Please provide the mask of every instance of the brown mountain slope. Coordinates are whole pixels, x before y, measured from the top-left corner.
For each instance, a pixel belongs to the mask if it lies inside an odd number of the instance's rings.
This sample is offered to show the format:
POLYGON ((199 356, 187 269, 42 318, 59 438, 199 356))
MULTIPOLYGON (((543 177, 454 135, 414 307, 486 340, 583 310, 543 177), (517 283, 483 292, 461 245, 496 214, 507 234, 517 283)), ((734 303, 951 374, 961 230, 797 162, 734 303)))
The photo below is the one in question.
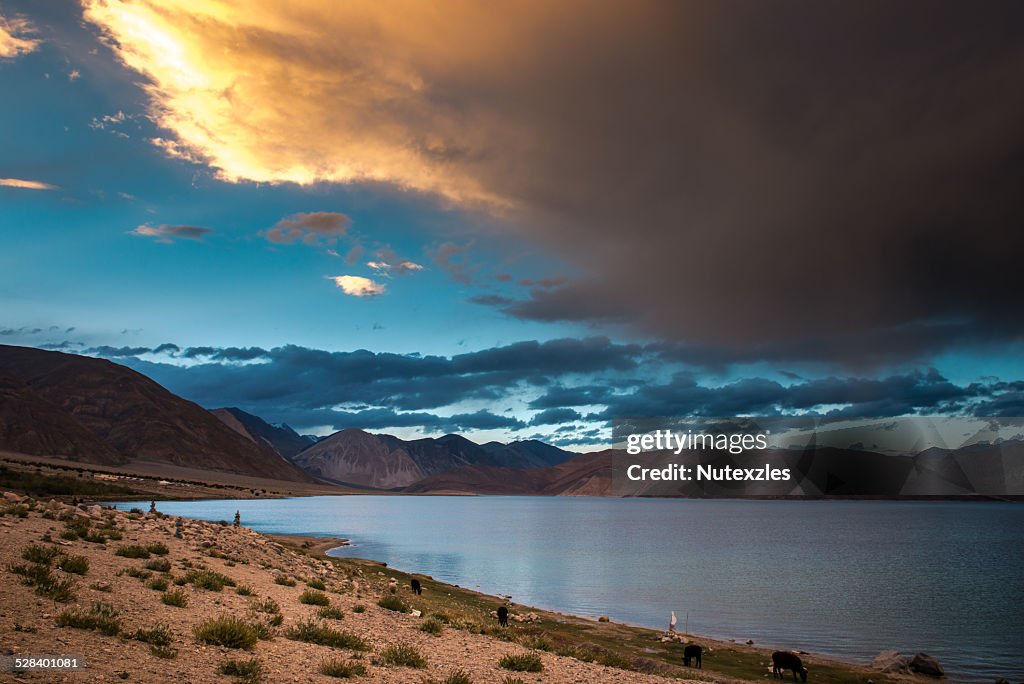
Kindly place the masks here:
POLYGON ((95 464, 108 465, 121 465, 127 460, 107 444, 90 432, 71 416, 37 395, 21 381, 6 375, 0 375, 0 448, 21 453, 36 455, 53 455, 95 464))
POLYGON ((318 477, 340 483, 385 489, 407 486, 423 478, 424 473, 403 448, 393 447, 379 437, 357 429, 346 429, 334 434, 299 453, 294 459, 294 463, 305 471, 318 477))
MULTIPOLYGON (((58 418, 56 412, 48 412, 54 421, 71 419, 107 445, 123 459, 157 462, 293 481, 311 481, 310 477, 279 456, 264 449, 234 431, 200 406, 180 398, 139 373, 106 360, 22 347, 0 346, 0 373, 24 384, 32 394, 57 409, 65 418, 58 418)), ((34 430, 37 418, 26 423, 10 426, 8 432, 19 434, 34 430)), ((30 415, 28 406, 14 399, 24 417, 30 415)), ((76 443, 75 435, 70 433, 60 433, 76 443)), ((62 455, 80 458, 80 453, 62 455)))
POLYGON ((611 492, 611 450, 579 455, 555 466, 524 469, 515 469, 478 465, 467 465, 428 477, 407 487, 405 491, 419 493, 457 492, 483 494, 558 495, 581 495, 608 496, 611 492))

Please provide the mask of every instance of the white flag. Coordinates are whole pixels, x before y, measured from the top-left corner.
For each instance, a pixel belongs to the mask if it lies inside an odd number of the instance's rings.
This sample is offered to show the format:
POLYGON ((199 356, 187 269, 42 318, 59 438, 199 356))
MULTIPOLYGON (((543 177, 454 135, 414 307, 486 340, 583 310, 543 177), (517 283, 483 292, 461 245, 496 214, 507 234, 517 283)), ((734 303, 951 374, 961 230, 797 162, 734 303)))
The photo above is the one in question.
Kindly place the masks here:
POLYGON ((673 610, 671 613, 670 627, 674 628, 677 623, 677 619, 675 614, 673 610))

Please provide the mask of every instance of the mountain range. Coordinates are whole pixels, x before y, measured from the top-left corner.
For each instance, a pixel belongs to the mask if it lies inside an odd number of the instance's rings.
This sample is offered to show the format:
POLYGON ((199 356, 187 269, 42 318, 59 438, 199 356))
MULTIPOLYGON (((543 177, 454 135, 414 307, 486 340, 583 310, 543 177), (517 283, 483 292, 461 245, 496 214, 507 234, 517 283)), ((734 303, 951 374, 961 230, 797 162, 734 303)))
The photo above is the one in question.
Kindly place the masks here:
MULTIPOLYGON (((273 425, 234 406, 209 410, 174 394, 138 372, 103 359, 31 348, 0 345, 0 450, 60 458, 106 466, 129 466, 134 463, 159 464, 293 482, 344 485, 363 489, 421 493, 626 496, 865 496, 895 498, 911 496, 1024 495, 1024 441, 1016 439, 998 443, 978 443, 956 449, 930 448, 912 453, 880 453, 856 447, 840 448, 822 445, 764 451, 760 456, 801 475, 794 481, 737 486, 733 483, 619 482, 613 492, 612 464, 625 453, 609 450, 578 455, 535 440, 478 444, 457 434, 411 440, 347 428, 322 439, 300 434, 287 425, 273 425)), ((702 463, 715 466, 738 465, 728 452, 691 453, 653 453, 643 456, 647 467, 702 463)))
POLYGON ((32 348, 0 345, 0 449, 32 455, 53 456, 101 465, 120 466, 136 462, 158 463, 297 482, 319 481, 383 490, 485 492, 506 490, 525 491, 546 490, 563 475, 575 454, 535 440, 478 444, 456 434, 411 440, 349 428, 322 439, 300 434, 287 425, 276 426, 235 406, 208 410, 178 396, 134 370, 103 359, 32 348))

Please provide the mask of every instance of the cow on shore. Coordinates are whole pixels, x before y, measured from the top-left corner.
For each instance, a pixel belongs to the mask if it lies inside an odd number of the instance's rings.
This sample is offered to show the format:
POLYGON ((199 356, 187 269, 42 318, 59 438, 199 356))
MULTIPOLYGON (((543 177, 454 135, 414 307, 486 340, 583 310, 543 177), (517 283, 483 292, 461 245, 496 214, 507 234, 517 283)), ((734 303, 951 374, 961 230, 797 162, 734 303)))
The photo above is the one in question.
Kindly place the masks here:
POLYGON ((691 661, 694 661, 694 667, 702 669, 702 648, 700 645, 693 644, 685 646, 683 653, 683 662, 684 666, 689 667, 691 666, 691 661))
POLYGON ((503 627, 508 627, 509 612, 507 606, 500 606, 497 610, 497 616, 499 621, 499 625, 503 627))
POLYGON ((803 665, 799 656, 794 653, 787 651, 776 651, 772 653, 773 673, 774 677, 783 678, 782 670, 792 670, 794 682, 799 674, 803 682, 807 683, 808 670, 803 665))
POLYGON ((422 595, 422 588, 420 583, 418 579, 413 578, 410 583, 412 592, 418 595, 422 595))

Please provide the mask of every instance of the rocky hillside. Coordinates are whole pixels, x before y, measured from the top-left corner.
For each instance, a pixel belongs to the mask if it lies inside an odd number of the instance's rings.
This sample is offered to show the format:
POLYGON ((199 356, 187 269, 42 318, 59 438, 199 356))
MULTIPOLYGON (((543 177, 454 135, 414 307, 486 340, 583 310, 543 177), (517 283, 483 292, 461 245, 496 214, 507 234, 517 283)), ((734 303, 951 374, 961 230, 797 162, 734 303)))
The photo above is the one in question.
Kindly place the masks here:
POLYGON ((285 423, 279 427, 271 424, 259 417, 233 407, 215 409, 210 411, 223 422, 234 430, 257 444, 265 444, 282 456, 290 460, 303 450, 316 443, 316 439, 307 435, 300 435, 285 423))
POLYGON ((0 426, 0 449, 100 463, 118 464, 133 461, 145 461, 292 481, 311 481, 310 477, 272 450, 264 448, 234 431, 202 407, 178 397, 145 376, 107 360, 23 347, 0 346, 0 426))
POLYGON ((531 488, 529 470, 552 463, 563 463, 572 457, 571 453, 536 441, 516 442, 507 445, 495 442, 479 445, 459 435, 451 434, 436 438, 405 440, 386 434, 374 435, 358 429, 346 429, 318 442, 293 458, 294 463, 315 476, 336 482, 385 489, 410 487, 409 491, 433 491, 443 483, 457 484, 461 480, 473 480, 477 486, 469 491, 512 493, 531 488), (417 489, 422 481, 431 482, 430 489, 417 489), (494 489, 503 482, 504 489, 494 489))

